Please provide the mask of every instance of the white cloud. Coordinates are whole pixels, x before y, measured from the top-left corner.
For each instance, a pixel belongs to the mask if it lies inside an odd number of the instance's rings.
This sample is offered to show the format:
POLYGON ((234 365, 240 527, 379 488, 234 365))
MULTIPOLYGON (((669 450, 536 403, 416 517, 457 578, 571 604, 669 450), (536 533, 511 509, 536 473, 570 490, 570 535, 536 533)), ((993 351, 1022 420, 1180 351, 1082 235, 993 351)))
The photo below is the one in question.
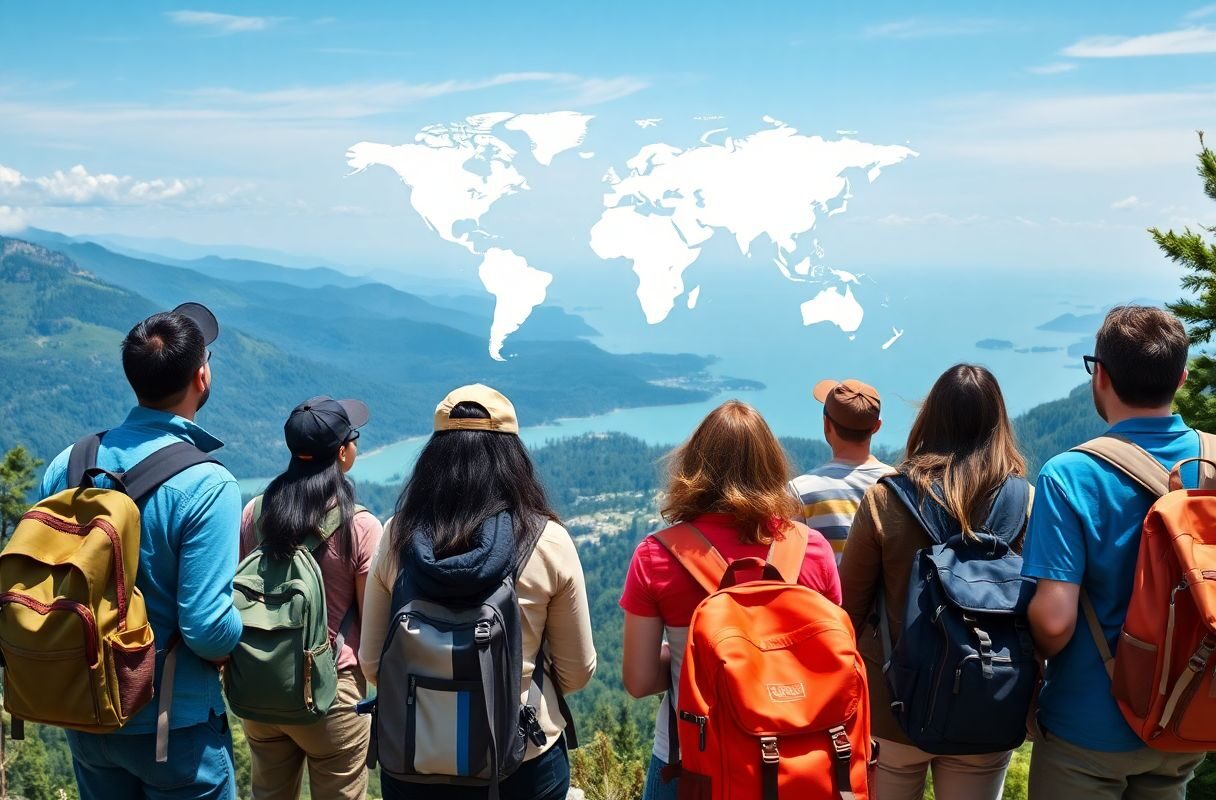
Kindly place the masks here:
POLYGON ((1216 4, 1203 6, 1193 10, 1185 15, 1186 19, 1191 20, 1204 18, 1216 15, 1216 4))
POLYGON ((1216 107, 1216 89, 1126 94, 1066 94, 1045 98, 988 94, 957 99, 941 106, 947 133, 930 147, 941 156, 981 160, 990 163, 1040 166, 1068 173, 1093 170, 1110 170, 1113 165, 1133 164, 1145 168, 1194 164, 1195 132, 1209 122, 1209 110, 1216 107))
POLYGON ((1067 62, 1056 62, 1052 63, 1025 68, 1027 72, 1039 75, 1050 75, 1066 73, 1074 70, 1078 67, 1075 63, 1067 62))
POLYGON ((442 97, 528 83, 546 87, 556 105, 587 106, 614 100, 645 89, 650 83, 638 77, 591 78, 569 73, 521 72, 499 74, 472 80, 450 80, 428 83, 385 82, 301 86, 263 91, 249 91, 225 87, 204 88, 178 93, 179 103, 164 105, 91 103, 73 106, 64 103, 6 102, 0 95, 0 119, 21 129, 60 134, 64 131, 129 129, 135 125, 160 126, 182 123, 194 131, 209 123, 222 125, 226 135, 233 132, 232 122, 262 123, 344 121, 397 112, 415 104, 442 97))
POLYGON ((217 35, 262 31, 281 21, 282 18, 266 17, 240 16, 206 11, 178 10, 165 13, 167 17, 175 24, 206 29, 217 35))
POLYGON ((13 233, 23 230, 27 224, 27 219, 23 209, 0 204, 0 234, 13 233))
POLYGON ((870 26, 864 29, 863 34, 866 38, 906 40, 912 39, 975 35, 991 32, 999 26, 999 21, 994 19, 967 19, 939 20, 920 18, 905 19, 870 26))
POLYGON ((1062 50, 1063 55, 1080 58, 1111 58, 1216 53, 1216 28, 1197 26, 1166 32, 1127 37, 1109 36, 1087 37, 1062 50))
POLYGON ((12 168, 0 164, 0 197, 12 197, 20 200, 26 205, 49 206, 83 206, 116 205, 142 206, 181 202, 201 188, 201 182, 158 178, 145 180, 105 173, 91 173, 81 164, 64 171, 59 169, 47 176, 29 177, 12 168))
POLYGON ((1110 205, 1113 210, 1131 210, 1148 207, 1150 204, 1141 200, 1135 195, 1130 195, 1122 199, 1114 202, 1110 205))
POLYGON ((629 75, 615 78, 601 79, 596 78, 574 79, 572 82, 575 93, 568 101, 568 105, 581 106, 596 105, 625 97, 649 88, 649 81, 629 75))

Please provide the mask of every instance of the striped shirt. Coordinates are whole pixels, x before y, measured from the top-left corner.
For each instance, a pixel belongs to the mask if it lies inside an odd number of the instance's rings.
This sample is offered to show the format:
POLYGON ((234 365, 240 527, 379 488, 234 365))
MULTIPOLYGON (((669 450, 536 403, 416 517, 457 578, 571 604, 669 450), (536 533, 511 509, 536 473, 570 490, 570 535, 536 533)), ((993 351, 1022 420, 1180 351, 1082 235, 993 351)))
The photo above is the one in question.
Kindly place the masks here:
POLYGON ((866 491, 883 476, 895 472, 893 468, 875 459, 860 465, 854 465, 832 460, 790 482, 791 490, 802 506, 802 522, 821 533, 831 544, 839 562, 851 524, 866 491))

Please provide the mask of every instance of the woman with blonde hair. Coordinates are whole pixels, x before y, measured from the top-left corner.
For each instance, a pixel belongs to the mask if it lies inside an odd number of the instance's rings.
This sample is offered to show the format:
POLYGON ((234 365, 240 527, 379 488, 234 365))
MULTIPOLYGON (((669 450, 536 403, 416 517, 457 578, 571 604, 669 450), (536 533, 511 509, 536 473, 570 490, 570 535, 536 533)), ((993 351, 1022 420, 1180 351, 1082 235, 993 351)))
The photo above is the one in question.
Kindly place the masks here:
MULTIPOLYGON (((844 608, 852 620, 869 677, 873 736, 879 742, 876 794, 884 800, 919 800, 923 795, 927 773, 932 768, 935 796, 941 800, 995 800, 1001 796, 1011 751, 972 755, 932 755, 914 746, 902 731, 893 713, 883 667, 885 658, 880 614, 886 613, 890 642, 898 643, 905 612, 915 553, 934 544, 925 529, 885 480, 868 490, 850 528, 840 566, 844 608)), ((1019 451, 999 385, 990 371, 980 366, 960 364, 947 369, 934 384, 914 421, 898 473, 909 479, 924 502, 938 502, 966 537, 975 537, 999 494, 1011 481, 1025 482, 1026 462, 1019 451)), ((1012 548, 1019 553, 1026 530, 1024 521, 1012 548)))
MULTIPOLYGON (((799 510, 787 487, 790 471, 786 455, 762 416, 751 405, 731 400, 709 413, 686 442, 668 456, 669 475, 662 513, 671 526, 690 525, 714 547, 727 563, 746 557, 766 557, 774 540, 790 535, 807 535, 806 552, 798 582, 840 603, 840 587, 833 551, 824 537, 803 527, 800 534, 791 519, 799 510)), ((678 687, 691 614, 707 594, 658 539, 662 532, 648 536, 639 544, 631 560, 620 604, 625 613, 622 676, 625 688, 634 698, 658 694, 678 687)), ((676 703, 671 696, 659 707, 653 753, 646 781, 645 800, 663 800, 676 797, 676 780, 664 781, 661 774, 670 761, 668 703, 676 703)))

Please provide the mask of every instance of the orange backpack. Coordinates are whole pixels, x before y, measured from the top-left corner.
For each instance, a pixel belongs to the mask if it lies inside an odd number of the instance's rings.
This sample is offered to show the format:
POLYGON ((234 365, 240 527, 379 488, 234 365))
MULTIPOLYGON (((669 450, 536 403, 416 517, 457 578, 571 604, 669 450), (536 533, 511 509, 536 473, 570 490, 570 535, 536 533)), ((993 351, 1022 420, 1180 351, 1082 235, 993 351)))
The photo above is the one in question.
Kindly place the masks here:
POLYGON ((1143 523, 1132 595, 1114 657, 1089 598, 1082 593, 1083 612, 1112 681, 1112 691, 1129 726, 1153 749, 1176 752, 1202 752, 1216 749, 1216 659, 1211 658, 1216 648, 1216 490, 1183 489, 1180 471, 1185 464, 1198 461, 1206 474, 1201 486, 1213 485, 1206 479, 1216 467, 1216 437, 1199 431, 1202 457, 1184 460, 1168 471, 1149 453, 1121 437, 1107 435, 1075 448, 1111 463, 1158 498, 1143 523))
POLYGON ((797 581, 806 550, 808 528, 798 525, 774 543, 767 560, 747 557, 729 564, 694 525, 681 525, 656 534, 657 538, 710 595, 697 606, 691 620, 678 697, 669 729, 679 731, 672 739, 672 774, 678 775, 680 800, 779 800, 870 800, 875 748, 870 738, 870 714, 866 674, 848 616, 838 605, 797 581), (742 573, 760 572, 760 580, 741 582, 742 573))

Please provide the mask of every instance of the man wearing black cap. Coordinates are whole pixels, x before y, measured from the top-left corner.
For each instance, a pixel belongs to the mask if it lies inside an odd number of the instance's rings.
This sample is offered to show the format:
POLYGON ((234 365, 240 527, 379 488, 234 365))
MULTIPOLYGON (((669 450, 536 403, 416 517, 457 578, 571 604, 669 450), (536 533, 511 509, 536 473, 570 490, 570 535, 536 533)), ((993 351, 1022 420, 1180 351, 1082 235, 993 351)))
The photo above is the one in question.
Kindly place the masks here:
MULTIPOLYGON (((215 664, 224 660, 239 641, 242 625, 230 597, 237 561, 241 505, 238 485, 228 470, 214 461, 184 468, 149 494, 141 509, 140 563, 135 585, 144 596, 157 647, 156 699, 114 734, 67 733, 81 799, 155 797, 236 798, 232 748, 215 664)), ((209 348, 220 332, 214 315, 201 304, 185 303, 168 312, 157 313, 135 325, 122 342, 122 366, 138 402, 122 424, 105 432, 97 451, 96 465, 111 472, 125 472, 158 450, 183 441, 208 454, 223 444, 193 421, 212 391, 209 348)), ((44 498, 67 487, 71 446, 49 465, 40 488, 44 498)))

